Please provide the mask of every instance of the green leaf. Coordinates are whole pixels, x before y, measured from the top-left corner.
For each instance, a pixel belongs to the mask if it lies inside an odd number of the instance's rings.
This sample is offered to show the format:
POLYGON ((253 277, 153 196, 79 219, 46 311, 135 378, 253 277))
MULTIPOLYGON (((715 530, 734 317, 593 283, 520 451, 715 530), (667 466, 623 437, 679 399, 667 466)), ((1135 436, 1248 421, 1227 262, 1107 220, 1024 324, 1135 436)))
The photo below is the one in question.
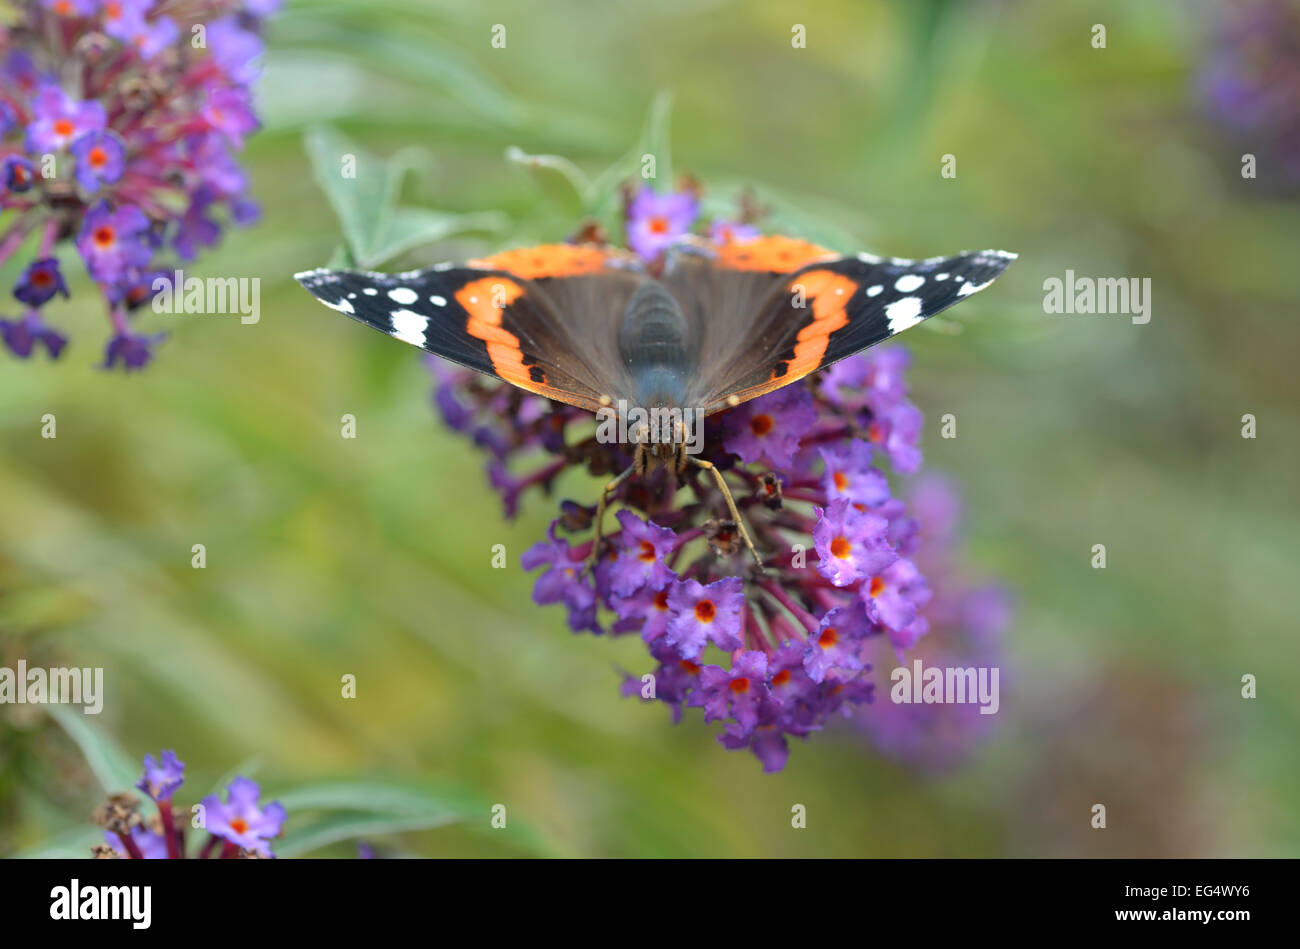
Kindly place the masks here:
POLYGON ((486 821, 490 811, 486 804, 473 801, 467 795, 453 790, 399 785, 373 781, 334 781, 303 786, 274 795, 290 815, 290 830, 274 848, 280 856, 297 856, 339 841, 359 837, 428 829, 477 817, 486 821), (316 819, 302 817, 315 811, 334 812, 316 819))
POLYGON ((47 711, 78 746, 82 754, 104 791, 110 793, 129 790, 140 777, 140 765, 132 760, 119 745, 96 725, 92 724, 88 716, 67 706, 51 705, 47 711))
MULTIPOLYGON (((402 33, 373 30, 372 23, 384 17, 372 9, 354 10, 372 25, 360 29, 349 18, 349 11, 341 11, 337 18, 331 4, 324 4, 309 15, 287 16, 277 20, 277 47, 288 49, 315 49, 335 58, 345 58, 372 73, 400 77, 422 93, 457 103, 465 114, 484 124, 512 127, 527 121, 527 109, 515 101, 456 44, 445 42, 435 30, 417 29, 402 33)), ((429 12, 420 10, 421 24, 429 24, 429 12)))
POLYGON ((398 207, 394 212, 370 260, 361 262, 363 266, 370 267, 417 247, 434 243, 454 234, 474 232, 494 233, 504 231, 510 224, 509 218, 501 212, 491 211, 463 214, 456 214, 412 207, 398 207))
POLYGON ((334 843, 350 839, 367 838, 396 833, 431 829, 460 820, 456 815, 447 813, 441 814, 394 816, 375 813, 344 812, 328 816, 286 834, 284 838, 274 843, 273 848, 277 856, 286 858, 302 856, 334 843))
POLYGON ((409 172, 429 166, 429 155, 421 149, 402 149, 386 160, 375 155, 331 127, 317 126, 307 132, 303 142, 317 181, 339 219, 348 249, 357 266, 370 269, 408 250, 443 239, 452 234, 474 231, 497 231, 505 228, 509 220, 497 212, 458 215, 426 209, 398 207, 402 183, 409 172))
POLYGON ((486 814, 486 805, 477 804, 461 791, 374 781, 353 781, 341 780, 316 783, 302 786, 279 793, 276 797, 289 811, 324 810, 355 810, 407 815, 444 811, 466 816, 481 807, 486 814))
POLYGON ((560 156, 528 154, 516 146, 509 146, 505 154, 506 159, 527 169, 546 193, 560 204, 567 214, 577 216, 585 210, 593 196, 592 184, 583 171, 571 161, 560 156))
POLYGON ((652 154, 655 158, 655 184, 662 189, 673 188, 673 170, 669 130, 671 122, 672 101, 670 93, 662 92, 654 98, 636 145, 629 152, 602 172, 591 185, 587 213, 611 226, 619 214, 621 201, 620 187, 626 182, 641 177, 643 156, 652 154))
POLYGON ((104 829, 88 824, 61 833, 14 855, 17 859, 80 859, 89 858, 92 846, 103 842, 104 829))

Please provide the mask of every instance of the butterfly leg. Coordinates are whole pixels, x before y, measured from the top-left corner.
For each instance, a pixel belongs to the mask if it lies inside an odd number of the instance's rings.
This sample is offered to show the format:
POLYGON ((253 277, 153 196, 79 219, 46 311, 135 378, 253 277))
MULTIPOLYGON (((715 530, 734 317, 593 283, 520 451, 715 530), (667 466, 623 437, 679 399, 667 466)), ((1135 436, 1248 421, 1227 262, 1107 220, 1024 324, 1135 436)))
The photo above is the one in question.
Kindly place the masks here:
POLYGON ((732 494, 723 477, 722 473, 710 462, 691 457, 690 463, 711 473, 721 491, 743 540, 755 560, 759 573, 764 573, 762 561, 755 547, 735 502, 732 494))
POLYGON ((595 517, 595 533, 592 548, 587 561, 587 565, 594 569, 599 556, 603 534, 603 520, 610 493, 614 490, 625 480, 636 472, 636 466, 634 463, 603 487, 601 492, 595 517))

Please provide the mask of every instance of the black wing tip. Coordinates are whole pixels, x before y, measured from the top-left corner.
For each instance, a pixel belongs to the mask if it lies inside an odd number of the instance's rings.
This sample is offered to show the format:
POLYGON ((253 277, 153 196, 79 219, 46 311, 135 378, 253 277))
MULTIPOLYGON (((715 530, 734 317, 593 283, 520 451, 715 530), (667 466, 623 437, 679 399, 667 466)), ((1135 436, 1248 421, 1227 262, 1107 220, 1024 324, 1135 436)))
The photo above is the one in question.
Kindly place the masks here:
POLYGON ((337 282, 341 272, 327 268, 316 268, 316 269, 299 272, 293 275, 294 279, 307 290, 311 291, 322 286, 337 282))

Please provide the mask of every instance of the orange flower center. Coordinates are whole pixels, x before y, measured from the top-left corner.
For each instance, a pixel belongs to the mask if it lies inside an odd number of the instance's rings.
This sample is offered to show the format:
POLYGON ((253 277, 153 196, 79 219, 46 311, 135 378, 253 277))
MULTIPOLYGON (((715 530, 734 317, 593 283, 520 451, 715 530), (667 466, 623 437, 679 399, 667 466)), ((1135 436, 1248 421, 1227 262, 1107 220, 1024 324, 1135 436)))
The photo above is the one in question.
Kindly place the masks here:
POLYGON ((750 422, 751 430, 755 436, 761 437, 766 435, 771 431, 774 426, 774 422, 771 416, 767 414, 760 414, 752 418, 750 422))
POLYGON ((31 179, 27 168, 21 165, 14 165, 14 174, 15 182, 20 185, 25 185, 31 179))
POLYGON ((695 607, 695 615, 699 621, 705 623, 712 622, 716 612, 714 604, 709 600, 700 600, 695 607))
POLYGON ((667 219, 661 216, 651 217, 648 223, 648 227, 651 233, 658 235, 662 235, 668 232, 669 226, 667 219))
POLYGON ((107 19, 114 20, 119 19, 122 14, 122 4, 110 1, 104 4, 104 12, 107 19))
POLYGON ((824 649, 828 649, 836 645, 838 641, 838 631, 833 627, 829 627, 822 631, 818 638, 818 645, 824 649))
POLYGON ((654 608, 660 611, 666 611, 668 608, 668 598, 667 589, 657 592, 653 599, 654 608))
POLYGON ((783 685, 789 681, 791 677, 791 672, 787 669, 781 669, 772 679, 772 684, 775 686, 783 685))
POLYGON ((105 225, 96 229, 93 234, 93 240, 96 245, 101 248, 111 247, 115 241, 115 232, 113 227, 105 225))
POLYGON ((831 541, 830 550, 833 556, 840 559, 847 559, 851 554, 852 550, 852 546, 848 539, 842 536, 838 536, 831 541))
POLYGON ((681 660, 679 664, 684 671, 691 675, 695 675, 699 673, 701 666, 693 661, 687 660, 681 660))
POLYGON ((885 590, 885 584, 881 576, 876 576, 872 578, 869 590, 871 597, 877 597, 885 590))
POLYGON ((654 546, 648 541, 643 541, 640 545, 639 559, 643 562, 650 563, 654 562, 656 558, 656 554, 654 546))
POLYGON ((749 689, 750 684, 748 678, 741 677, 732 679, 729 684, 730 689, 733 693, 740 694, 746 693, 749 689))
POLYGON ((55 133, 61 137, 68 137, 75 131, 75 125, 71 120, 64 118, 56 119, 53 126, 55 133))
POLYGON ((70 0, 58 0, 53 7, 54 12, 61 16, 68 16, 72 14, 73 10, 70 0))
POLYGON ((869 426, 868 431, 868 437, 870 441, 877 443, 881 442, 884 438, 884 432, 882 427, 876 422, 872 422, 869 426))
POLYGON ((248 829, 248 824, 243 818, 235 818, 229 822, 230 828, 236 833, 241 835, 247 833, 248 829))
POLYGON ((37 270, 31 276, 31 281, 35 286, 45 287, 50 285, 53 281, 52 275, 48 272, 44 270, 37 270))
POLYGON ((88 152, 88 160, 92 166, 99 167, 105 164, 108 160, 107 154, 103 148, 99 146, 95 146, 88 152))
POLYGON ((833 475, 832 480, 837 490, 842 491, 846 489, 848 485, 848 477, 842 472, 837 471, 833 475))

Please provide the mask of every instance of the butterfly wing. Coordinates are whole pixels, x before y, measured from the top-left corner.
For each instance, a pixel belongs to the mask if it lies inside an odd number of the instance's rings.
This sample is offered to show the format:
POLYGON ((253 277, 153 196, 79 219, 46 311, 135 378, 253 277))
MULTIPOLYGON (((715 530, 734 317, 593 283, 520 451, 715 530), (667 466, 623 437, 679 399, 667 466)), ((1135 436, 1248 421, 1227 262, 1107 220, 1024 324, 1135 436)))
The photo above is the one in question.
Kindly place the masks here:
POLYGON ((441 265, 425 270, 394 274, 322 269, 295 275, 301 284, 322 303, 395 338, 528 391, 593 411, 631 391, 626 371, 617 353, 617 321, 628 299, 645 276, 625 257, 599 248, 570 245, 549 245, 517 250, 455 266, 441 265))
POLYGON ((721 247, 714 258, 683 259, 665 277, 679 296, 693 300, 688 312, 698 313, 702 329, 700 373, 688 395, 688 404, 713 413, 767 393, 883 341, 987 287, 1017 256, 1003 251, 981 251, 919 261, 870 256, 843 257, 805 242, 777 236, 721 247))

